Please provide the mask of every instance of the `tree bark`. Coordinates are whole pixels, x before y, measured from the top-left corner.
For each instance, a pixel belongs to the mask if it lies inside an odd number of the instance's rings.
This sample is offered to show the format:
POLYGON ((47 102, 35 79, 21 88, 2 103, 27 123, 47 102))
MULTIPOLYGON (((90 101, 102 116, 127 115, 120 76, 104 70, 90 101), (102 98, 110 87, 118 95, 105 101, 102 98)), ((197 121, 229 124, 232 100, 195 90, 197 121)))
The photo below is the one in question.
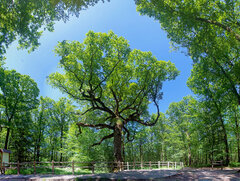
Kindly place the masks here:
POLYGON ((64 161, 63 160, 62 152, 63 144, 63 125, 61 128, 61 132, 60 135, 61 133, 60 140, 60 146, 61 150, 60 157, 60 162, 64 161))
POLYGON ((223 129, 224 138, 225 150, 226 156, 225 160, 225 164, 228 165, 229 163, 229 149, 228 144, 227 135, 225 127, 224 122, 222 118, 223 117, 220 117, 222 129, 223 129))
POLYGON ((141 164, 143 161, 143 153, 142 142, 141 139, 139 145, 140 158, 141 164))
POLYGON ((188 166, 191 166, 192 162, 191 148, 190 141, 190 134, 189 136, 188 132, 186 132, 187 143, 188 149, 187 147, 188 151, 188 166))
POLYGON ((238 154, 238 162, 240 162, 240 141, 239 128, 238 117, 237 119, 236 110, 235 112, 235 119, 236 133, 237 146, 238 154))
POLYGON ((38 143, 37 146, 37 150, 36 161, 39 162, 40 160, 40 143, 38 143))
POLYGON ((5 140, 5 144, 4 149, 8 149, 8 143, 10 132, 10 128, 7 128, 7 132, 5 140))
POLYGON ((123 126, 121 121, 117 121, 116 125, 115 123, 114 134, 114 152, 116 167, 117 170, 115 171, 119 171, 121 167, 121 162, 123 162, 122 153, 122 130, 123 126))
POLYGON ((124 138, 123 136, 122 143, 122 153, 123 157, 122 155, 124 161, 125 159, 125 149, 124 138))

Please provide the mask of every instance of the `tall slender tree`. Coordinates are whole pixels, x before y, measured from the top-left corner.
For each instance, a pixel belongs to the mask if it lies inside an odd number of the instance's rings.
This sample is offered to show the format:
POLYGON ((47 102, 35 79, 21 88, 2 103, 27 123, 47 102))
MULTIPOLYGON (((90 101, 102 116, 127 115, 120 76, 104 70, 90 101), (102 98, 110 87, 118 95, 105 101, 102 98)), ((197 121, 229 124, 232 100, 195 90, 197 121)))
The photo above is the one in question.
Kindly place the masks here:
POLYGON ((29 111, 35 108, 38 104, 38 100, 37 98, 39 94, 39 90, 36 83, 28 76, 26 75, 22 75, 14 70, 8 71, 10 70, 2 70, 2 73, 0 77, 0 88, 1 92, 0 97, 0 103, 4 108, 7 132, 5 140, 5 144, 4 148, 7 149, 8 145, 9 137, 11 128, 13 125, 14 118, 17 113, 29 111))

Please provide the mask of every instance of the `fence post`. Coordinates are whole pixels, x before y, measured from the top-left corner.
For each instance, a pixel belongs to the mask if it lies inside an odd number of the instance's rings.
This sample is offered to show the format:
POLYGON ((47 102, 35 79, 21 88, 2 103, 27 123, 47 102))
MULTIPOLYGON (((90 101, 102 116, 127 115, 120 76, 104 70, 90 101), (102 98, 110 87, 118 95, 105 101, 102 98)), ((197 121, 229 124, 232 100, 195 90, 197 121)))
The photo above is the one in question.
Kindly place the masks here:
POLYGON ((121 166, 123 172, 124 170, 124 162, 121 162, 121 166))
POLYGON ((149 161, 149 168, 151 171, 151 161, 149 161))
POLYGON ((135 171, 135 160, 133 163, 133 168, 135 171))
POLYGON ((5 162, 2 163, 3 165, 2 171, 5 175, 5 162))
POLYGON ((119 169, 120 167, 120 171, 122 171, 121 164, 121 162, 119 161, 117 163, 119 169))
POLYGON ((175 163, 175 170, 176 168, 176 161, 175 163))
POLYGON ((54 160, 52 160, 52 174, 54 174, 54 160))
POLYGON ((74 159, 72 162, 72 174, 74 175, 75 174, 74 171, 74 159))
POLYGON ((129 162, 127 162, 127 169, 129 172, 129 162))
POLYGON ((160 161, 158 161, 158 169, 160 169, 160 161))
POLYGON ((36 174, 36 161, 34 159, 34 174, 36 174))
POLYGON ((141 169, 143 169, 143 162, 141 160, 141 169))
POLYGON ((168 163, 168 170, 169 168, 169 161, 168 163))
POLYGON ((94 174, 94 162, 92 162, 92 174, 94 174))
POLYGON ((18 160, 17 165, 17 174, 20 175, 20 165, 18 160))

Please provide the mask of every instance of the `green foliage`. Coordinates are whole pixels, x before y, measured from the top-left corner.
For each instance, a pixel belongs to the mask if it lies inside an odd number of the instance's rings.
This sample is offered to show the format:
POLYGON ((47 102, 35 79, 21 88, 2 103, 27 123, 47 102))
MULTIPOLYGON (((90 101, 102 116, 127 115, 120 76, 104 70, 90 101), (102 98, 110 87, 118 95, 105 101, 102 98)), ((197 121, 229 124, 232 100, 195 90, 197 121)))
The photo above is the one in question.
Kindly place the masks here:
MULTIPOLYGON (((1 147, 8 145, 13 152, 12 161, 75 161, 79 162, 104 161, 112 162, 116 157, 118 148, 123 155, 125 161, 184 161, 187 166, 209 166, 212 160, 225 160, 226 165, 230 161, 230 166, 239 166, 240 158, 240 129, 239 116, 240 95, 239 91, 240 75, 239 51, 240 39, 239 9, 240 5, 238 0, 227 1, 217 0, 212 1, 202 0, 197 1, 161 0, 135 0, 139 12, 159 20, 161 26, 167 33, 174 48, 186 48, 194 63, 190 78, 187 83, 197 98, 188 96, 177 102, 171 103, 165 116, 159 109, 159 102, 162 98, 162 85, 164 81, 174 79, 179 73, 173 63, 160 60, 153 56, 151 52, 144 52, 131 48, 126 39, 119 37, 112 32, 106 33, 96 33, 89 31, 83 43, 75 41, 64 41, 58 44, 55 51, 60 58, 59 66, 63 69, 63 73, 55 73, 50 75, 48 80, 50 84, 69 96, 70 100, 63 98, 56 101, 46 97, 37 99, 39 91, 35 82, 28 76, 19 74, 14 70, 7 70, 3 68, 3 61, 0 61, 0 143, 1 147), (148 108, 152 104, 156 106, 158 113, 150 115, 148 108), (120 138, 116 144, 117 134, 120 138), (93 148, 89 145, 100 145, 93 148)), ((71 15, 79 15, 80 11, 96 4, 99 0, 72 1, 68 0, 16 0, 12 1, 2 0, 0 6, 0 59, 2 59, 7 48, 13 41, 18 40, 19 48, 28 48, 30 52, 39 46, 39 39, 44 30, 53 31, 55 22, 60 20, 67 21, 71 15)), ((55 173, 60 174, 71 174, 71 170, 56 168, 55 173)), ((33 174, 33 169, 23 169, 22 174, 33 174)), ((39 173, 52 172, 48 169, 38 169, 39 173)), ((78 170, 77 174, 89 173, 89 170, 78 170)), ((7 174, 16 174, 17 170, 7 170, 7 174)), ((109 172, 113 168, 109 163, 109 172)))
MULTIPOLYGON (((137 10, 142 14, 147 15, 160 21, 161 28, 165 30, 173 45, 176 48, 182 47, 187 48, 187 52, 192 58, 194 63, 190 78, 187 85, 199 96, 201 102, 203 103, 199 111, 200 119, 204 121, 198 124, 201 135, 205 135, 203 139, 207 139, 206 144, 203 148, 211 147, 210 159, 223 159, 224 156, 228 165, 229 159, 228 136, 233 136, 227 134, 228 124, 232 121, 226 119, 229 112, 229 107, 235 107, 240 104, 239 84, 240 80, 239 64, 240 26, 239 21, 240 17, 239 10, 240 5, 238 0, 228 1, 215 0, 211 1, 204 0, 196 1, 161 0, 157 1, 153 0, 136 0, 137 10), (202 130, 204 126, 208 127, 208 130, 202 130), (221 149, 225 149, 225 153, 220 152, 221 149)), ((239 149, 239 131, 235 132, 237 143, 238 151, 239 149)), ((235 115, 235 131, 239 126, 238 118, 235 115)), ((240 150, 238 152, 239 162, 240 160, 240 150)))
POLYGON ((26 75, 22 75, 18 73, 14 70, 8 71, 10 70, 2 70, 1 80, 0 82, 0 86, 2 94, 0 96, 0 104, 4 106, 6 114, 6 116, 10 118, 16 112, 26 111, 34 109, 38 104, 38 100, 37 99, 39 92, 39 90, 36 83, 30 77, 26 75))
MULTIPOLYGON (((240 19, 239 10, 239 0, 225 1, 218 0, 210 2, 206 0, 196 1, 168 1, 162 0, 158 1, 136 0, 138 7, 137 9, 142 13, 153 17, 160 21, 162 27, 167 33, 172 42, 176 46, 186 47, 195 64, 192 74, 197 73, 199 71, 204 72, 201 77, 210 79, 212 83, 224 90, 226 89, 230 89, 236 101, 240 104, 240 97, 237 88, 240 79, 239 64, 239 48, 240 42, 239 17, 240 19)), ((203 80, 200 79, 199 82, 203 80)))
POLYGON ((119 37, 112 32, 107 33, 96 33, 89 31, 86 38, 83 43, 75 41, 72 42, 64 41, 59 44, 55 51, 61 58, 60 63, 60 67, 64 70, 63 74, 57 72, 49 76, 49 83, 54 87, 58 88, 70 98, 81 106, 81 121, 77 124, 82 127, 90 127, 102 129, 108 128, 114 132, 103 138, 97 145, 101 144, 103 140, 114 137, 114 154, 117 159, 122 160, 121 155, 122 130, 128 134, 127 139, 130 133, 128 126, 131 122, 137 122, 144 125, 154 125, 157 121, 159 117, 159 111, 158 102, 162 97, 162 81, 174 79, 179 73, 176 68, 171 62, 159 61, 153 56, 151 52, 144 52, 135 49, 131 50, 127 41, 123 37, 119 37), (148 106, 152 101, 157 108, 157 117, 154 119, 149 116, 148 106))
POLYGON ((238 162, 230 162, 229 166, 232 167, 240 167, 240 163, 238 162))
POLYGON ((35 50, 40 44, 38 40, 42 34, 43 30, 53 31, 54 27, 54 21, 58 21, 60 20, 67 21, 70 15, 74 15, 78 16, 81 10, 85 9, 96 4, 100 0, 85 0, 81 1, 59 0, 2 0, 0 7, 0 33, 1 31, 0 40, 0 59, 2 59, 5 52, 8 47, 11 43, 17 39, 19 44, 19 48, 30 48, 29 51, 35 50))
POLYGON ((7 133, 5 141, 5 149, 7 149, 9 136, 10 132, 10 129, 15 128, 17 124, 16 125, 17 115, 24 113, 25 113, 35 108, 38 104, 38 99, 37 99, 39 92, 37 85, 30 77, 26 75, 22 75, 18 73, 14 70, 8 71, 10 70, 5 70, 1 68, 0 71, 1 74, 0 79, 0 104, 4 113, 4 117, 1 122, 1 126, 6 127, 7 129, 7 133))
MULTIPOLYGON (((57 175, 72 175, 72 168, 55 168, 54 170, 54 174, 57 175)), ((36 173, 39 174, 48 174, 52 173, 52 168, 48 167, 50 168, 37 168, 36 173)), ((75 168, 75 174, 78 175, 91 174, 92 172, 91 170, 87 169, 81 169, 75 168)), ((28 168, 30 169, 21 169, 20 171, 21 175, 27 175, 34 174, 34 169, 32 168, 28 168)), ((17 174, 17 170, 15 169, 7 169, 5 173, 7 175, 15 175, 17 174)), ((96 171, 96 173, 102 173, 97 171, 96 171)))

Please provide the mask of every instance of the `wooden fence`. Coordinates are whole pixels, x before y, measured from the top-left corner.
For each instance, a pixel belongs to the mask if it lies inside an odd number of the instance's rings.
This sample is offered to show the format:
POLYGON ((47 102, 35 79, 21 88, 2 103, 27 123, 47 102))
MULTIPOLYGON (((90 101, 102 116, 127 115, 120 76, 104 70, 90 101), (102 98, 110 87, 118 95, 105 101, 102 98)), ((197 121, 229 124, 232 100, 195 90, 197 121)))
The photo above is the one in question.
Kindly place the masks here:
MULTIPOLYGON (((116 162, 74 162, 76 161, 68 162, 54 162, 56 161, 48 162, 37 162, 33 161, 35 162, 26 162, 18 163, 20 162, 15 163, 11 162, 12 163, 2 163, 1 168, 1 170, 5 172, 5 170, 11 169, 16 170, 18 175, 21 174, 21 170, 27 169, 31 169, 33 170, 33 174, 37 174, 39 169, 47 169, 49 170, 51 174, 55 174, 55 170, 58 168, 66 168, 71 169, 71 174, 75 174, 76 173, 76 169, 85 169, 93 173, 95 173, 95 171, 106 172, 114 171, 114 168, 116 168, 116 162)), ((155 162, 150 161, 148 162, 121 162, 117 163, 122 166, 121 167, 120 171, 141 170, 150 170, 169 169, 181 169, 184 167, 183 162, 163 162, 159 161, 155 162)), ((46 172, 43 173, 46 174, 46 172)))

